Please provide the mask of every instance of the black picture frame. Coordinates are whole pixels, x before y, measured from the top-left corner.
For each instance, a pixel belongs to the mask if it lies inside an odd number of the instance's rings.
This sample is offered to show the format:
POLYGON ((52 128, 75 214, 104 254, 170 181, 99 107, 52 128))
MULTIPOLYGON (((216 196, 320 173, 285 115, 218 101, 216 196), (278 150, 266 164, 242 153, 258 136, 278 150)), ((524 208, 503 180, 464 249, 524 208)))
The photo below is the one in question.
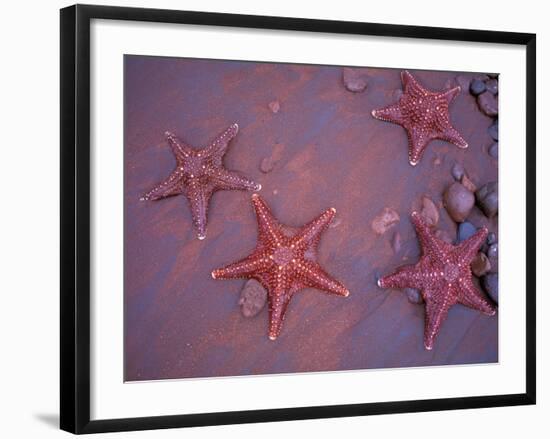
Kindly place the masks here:
POLYGON ((182 11, 102 6, 75 5, 60 10, 61 152, 61 278, 60 305, 61 309, 60 354, 60 428, 77 434, 152 429, 337 417, 535 404, 536 398, 536 185, 536 34, 367 23, 182 11), (314 32, 494 43, 521 45, 526 46, 526 145, 527 149, 526 268, 526 392, 515 394, 438 399, 277 409, 97 420, 90 420, 90 152, 90 23, 92 19, 120 20, 314 32))

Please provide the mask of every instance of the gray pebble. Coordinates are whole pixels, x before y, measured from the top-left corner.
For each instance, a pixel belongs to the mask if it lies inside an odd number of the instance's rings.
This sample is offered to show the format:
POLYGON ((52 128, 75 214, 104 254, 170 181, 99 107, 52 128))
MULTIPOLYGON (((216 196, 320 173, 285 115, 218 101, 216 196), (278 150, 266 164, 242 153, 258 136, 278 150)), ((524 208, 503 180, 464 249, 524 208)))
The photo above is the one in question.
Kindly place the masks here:
POLYGON ((482 93, 486 90, 486 85, 482 80, 478 79, 473 79, 470 84, 470 92, 475 96, 476 96, 482 93))
POLYGON ((490 156, 496 159, 498 158, 498 143, 496 142, 489 147, 488 152, 490 156))
POLYGON ((491 93, 487 91, 481 93, 477 98, 478 105, 481 111, 488 116, 493 117, 498 116, 498 101, 496 97, 491 93))
POLYGON ((498 186, 497 182, 489 182, 476 191, 476 200, 478 205, 487 217, 491 218, 495 216, 498 212, 498 186))
POLYGON ((498 303, 498 273, 491 273, 486 275, 482 279, 482 283, 483 287, 487 293, 495 303, 498 303))
POLYGON ((490 258, 494 258, 498 256, 498 243, 495 243, 491 244, 487 252, 487 256, 490 258))
POLYGON ((489 127, 488 132, 491 137, 494 141, 498 141, 498 120, 497 120, 489 127))
POLYGON ((490 245, 488 249, 487 250, 487 255, 489 260, 491 264, 491 268, 490 271, 493 272, 498 272, 498 265, 499 267, 498 258, 498 243, 493 243, 495 244, 490 245))
POLYGON ((457 233, 457 240, 459 243, 467 239, 475 234, 477 230, 472 224, 466 221, 460 224, 459 225, 457 233))
POLYGON ((239 303, 241 307, 241 311, 244 317, 252 317, 258 314, 262 310, 266 303, 267 299, 267 292, 263 286, 259 282, 254 279, 250 279, 245 284, 241 292, 239 303))
POLYGON ((463 165, 457 162, 453 166, 451 170, 451 173, 453 177, 456 181, 460 182, 465 173, 465 169, 464 169, 463 165))
POLYGON ((498 80, 496 79, 490 79, 485 82, 485 83, 487 90, 494 95, 498 94, 498 80))
POLYGON ((497 237, 495 233, 494 232, 490 232, 487 237, 487 244, 490 245, 491 245, 497 242, 497 237))
POLYGON ((445 191, 443 199, 446 210, 454 221, 458 223, 465 221, 472 209, 475 201, 474 195, 466 187, 456 181, 445 191))

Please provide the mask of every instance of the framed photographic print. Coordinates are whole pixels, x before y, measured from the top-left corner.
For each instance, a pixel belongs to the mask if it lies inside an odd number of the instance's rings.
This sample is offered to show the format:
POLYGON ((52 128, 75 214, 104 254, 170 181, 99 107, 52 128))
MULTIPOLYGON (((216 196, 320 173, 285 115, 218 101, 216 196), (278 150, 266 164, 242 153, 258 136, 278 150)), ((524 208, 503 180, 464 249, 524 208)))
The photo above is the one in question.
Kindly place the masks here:
POLYGON ((535 35, 531 34, 193 12, 77 5, 61 10, 61 428, 74 433, 85 433, 515 405, 535 404, 535 35))

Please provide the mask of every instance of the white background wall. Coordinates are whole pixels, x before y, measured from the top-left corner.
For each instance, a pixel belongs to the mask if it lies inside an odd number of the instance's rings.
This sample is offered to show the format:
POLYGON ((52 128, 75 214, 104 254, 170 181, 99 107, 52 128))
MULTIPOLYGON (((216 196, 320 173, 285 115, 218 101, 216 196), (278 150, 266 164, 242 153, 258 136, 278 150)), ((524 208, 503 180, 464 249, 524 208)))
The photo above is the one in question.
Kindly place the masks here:
MULTIPOLYGON (((58 9, 71 3, 60 1, 28 1, 22 2, 5 2, 2 6, 0 32, 2 53, 0 73, 0 188, 0 333, 0 434, 4 437, 59 437, 66 434, 57 430, 58 410, 58 323, 59 247, 58 221, 59 201, 58 98, 59 92, 58 9)), ((251 0, 123 1, 88 1, 90 3, 316 18, 529 32, 537 33, 538 43, 538 231, 538 406, 322 420, 118 434, 112 437, 165 437, 214 438, 228 436, 273 438, 303 435, 322 438, 355 437, 461 438, 465 436, 500 438, 529 435, 532 439, 549 435, 550 381, 543 371, 548 367, 548 340, 550 324, 544 320, 549 282, 543 276, 549 260, 544 247, 550 243, 544 222, 549 220, 549 207, 545 204, 550 186, 550 173, 543 176, 550 154, 543 146, 548 142, 544 122, 550 115, 543 103, 550 101, 549 89, 546 83, 550 36, 544 2, 529 0, 520 2, 458 1, 451 2, 398 0, 375 2, 344 0, 333 2, 284 0, 257 2, 251 0)))

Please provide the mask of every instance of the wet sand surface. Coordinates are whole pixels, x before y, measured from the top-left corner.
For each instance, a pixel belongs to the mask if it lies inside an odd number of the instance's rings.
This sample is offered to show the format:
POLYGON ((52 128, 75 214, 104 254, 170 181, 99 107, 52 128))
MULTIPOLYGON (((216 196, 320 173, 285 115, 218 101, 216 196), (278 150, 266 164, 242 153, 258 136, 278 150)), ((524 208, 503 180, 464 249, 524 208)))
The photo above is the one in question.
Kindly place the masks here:
MULTIPOLYGON (((479 363, 498 362, 498 316, 489 317, 460 305, 452 307, 431 352, 423 348, 424 306, 411 304, 403 291, 379 289, 375 283, 378 276, 393 272, 400 265, 417 262, 420 247, 408 215, 420 206, 423 194, 429 196, 439 208, 440 219, 437 227, 456 236, 456 226, 441 204, 443 192, 454 181, 450 171, 455 161, 464 165, 471 180, 478 186, 497 179, 497 162, 486 153, 492 142, 487 131, 493 120, 480 112, 473 96, 464 89, 450 106, 451 121, 470 145, 465 151, 443 141, 432 141, 416 168, 408 164, 406 135, 403 127, 373 119, 370 111, 396 102, 401 89, 400 70, 366 68, 368 87, 362 93, 352 93, 343 86, 341 67, 233 62, 126 56, 125 69, 125 380, 142 380, 479 363), (212 280, 210 271, 247 256, 255 246, 257 229, 249 191, 219 191, 211 199, 206 240, 197 240, 186 198, 179 196, 157 201, 139 202, 141 196, 169 175, 176 163, 163 134, 168 129, 195 147, 204 147, 232 123, 239 123, 240 131, 230 145, 224 160, 226 168, 238 171, 264 186, 260 192, 280 222, 292 227, 301 226, 331 206, 337 209, 335 224, 322 235, 317 261, 352 292, 347 299, 311 289, 302 290, 291 300, 279 339, 269 341, 267 306, 254 318, 243 317, 238 302, 245 280, 212 280), (383 235, 376 235, 370 223, 387 206, 400 214, 400 222, 383 235), (270 173, 261 172, 260 162, 271 155, 276 144, 281 156, 270 173), (395 231, 402 236, 401 250, 395 254, 390 243, 395 231), (281 106, 276 114, 268 105, 276 100, 281 106)), ((410 71, 425 88, 440 90, 468 81, 474 73, 410 71)), ((488 220, 476 206, 468 218, 477 227, 484 225, 497 233, 497 219, 488 220)))

